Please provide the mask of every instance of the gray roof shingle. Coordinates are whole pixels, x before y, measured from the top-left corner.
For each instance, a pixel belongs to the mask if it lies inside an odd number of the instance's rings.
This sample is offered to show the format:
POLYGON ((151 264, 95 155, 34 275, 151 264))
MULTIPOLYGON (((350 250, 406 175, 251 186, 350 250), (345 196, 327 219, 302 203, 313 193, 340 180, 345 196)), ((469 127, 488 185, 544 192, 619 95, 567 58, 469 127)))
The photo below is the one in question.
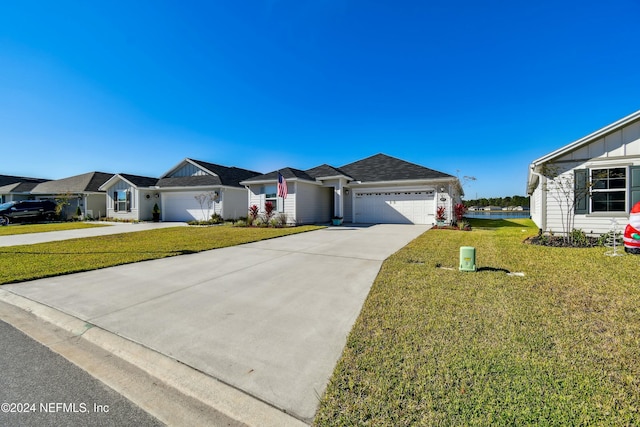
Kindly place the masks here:
POLYGON ((243 182, 249 182, 272 181, 276 181, 278 172, 280 172, 283 176, 287 180, 296 178, 311 181, 315 181, 315 178, 311 176, 305 171, 293 168, 287 167, 269 173, 260 175, 247 179, 243 180, 243 182))
POLYGON ((203 175, 176 177, 166 176, 159 179, 155 185, 162 187, 180 187, 203 186, 219 185, 241 187, 240 182, 259 175, 261 173, 240 168, 224 166, 202 161, 191 159, 187 159, 204 169, 217 175, 203 175))
POLYGON ((32 178, 26 177, 11 176, 5 175, 0 175, 0 187, 6 186, 10 184, 20 184, 18 183, 31 184, 36 185, 36 184, 48 181, 47 179, 32 178))
POLYGON ((375 155, 346 165, 339 168, 343 172, 358 181, 367 182, 426 179, 449 178, 454 178, 453 176, 380 153, 375 155))
POLYGON ((115 175, 113 173, 95 172, 91 172, 83 174, 57 180, 49 181, 41 183, 35 186, 32 191, 33 194, 52 194, 71 193, 102 192, 98 188, 115 175))
POLYGON ((151 187, 156 185, 158 181, 158 178, 148 177, 121 173, 120 176, 136 186, 137 187, 151 187))
POLYGON ((348 174, 332 166, 325 164, 318 166, 311 169, 306 170, 307 174, 315 178, 322 177, 337 176, 341 175, 348 176, 348 174))

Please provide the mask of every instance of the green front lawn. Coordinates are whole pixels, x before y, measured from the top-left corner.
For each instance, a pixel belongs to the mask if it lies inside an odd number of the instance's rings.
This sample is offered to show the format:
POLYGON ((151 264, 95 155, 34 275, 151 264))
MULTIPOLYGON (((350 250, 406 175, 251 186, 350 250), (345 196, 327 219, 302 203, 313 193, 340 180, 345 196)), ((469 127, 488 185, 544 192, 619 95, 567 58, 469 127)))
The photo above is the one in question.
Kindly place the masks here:
POLYGON ((61 223, 54 223, 32 224, 24 223, 26 224, 18 224, 0 227, 0 236, 1 236, 36 233, 55 231, 61 231, 86 228, 101 227, 108 225, 80 222, 65 222, 61 223))
POLYGON ((323 228, 316 226, 307 226, 287 228, 243 228, 227 226, 215 227, 179 227, 70 240, 38 244, 0 248, 0 284, 8 283, 102 268, 116 265, 191 253, 230 246, 323 228))
POLYGON ((538 231, 530 220, 486 222, 474 221, 474 231, 430 230, 385 261, 348 339, 347 344, 320 405, 315 422, 319 426, 338 425, 402 426, 417 425, 612 425, 640 425, 640 256, 604 257, 605 248, 573 249, 525 245, 521 242, 538 231), (460 246, 476 246, 479 272, 467 273, 457 271, 460 246), (524 277, 508 276, 505 271, 526 273, 524 277))

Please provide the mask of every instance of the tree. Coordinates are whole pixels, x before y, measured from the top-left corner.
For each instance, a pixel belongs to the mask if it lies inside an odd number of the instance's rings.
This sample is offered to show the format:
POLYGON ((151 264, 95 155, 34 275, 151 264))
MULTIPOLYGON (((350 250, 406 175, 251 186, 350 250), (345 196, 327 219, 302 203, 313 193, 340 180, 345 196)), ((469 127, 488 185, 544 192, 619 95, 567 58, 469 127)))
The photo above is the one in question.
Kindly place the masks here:
POLYGON ((574 244, 573 233, 575 221, 575 214, 577 203, 583 203, 589 195, 590 189, 592 185, 586 177, 578 179, 576 174, 571 174, 561 173, 557 165, 544 165, 542 169, 542 174, 548 178, 542 188, 552 199, 556 201, 560 211, 561 222, 563 235, 563 240, 570 245, 574 244))
POLYGON ((206 193, 202 193, 193 197, 199 202, 203 216, 203 220, 210 219, 210 212, 213 206, 214 200, 215 202, 217 196, 215 192, 210 192, 206 193), (206 207, 206 215, 205 212, 205 205, 206 207))

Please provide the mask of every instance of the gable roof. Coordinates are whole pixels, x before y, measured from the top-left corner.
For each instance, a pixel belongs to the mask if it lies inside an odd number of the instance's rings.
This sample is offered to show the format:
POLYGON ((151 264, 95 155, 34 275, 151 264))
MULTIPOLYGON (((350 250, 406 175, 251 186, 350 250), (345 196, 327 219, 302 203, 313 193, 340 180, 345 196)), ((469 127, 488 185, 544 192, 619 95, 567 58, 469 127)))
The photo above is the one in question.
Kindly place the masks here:
POLYGON ((118 175, 137 187, 150 187, 155 186, 158 181, 158 178, 149 177, 127 174, 122 174, 122 173, 118 175))
POLYGON ((179 164, 161 177, 155 185, 162 187, 181 187, 204 186, 217 185, 241 187, 240 182, 246 179, 260 175, 260 173, 241 168, 224 166, 207 162, 187 158, 179 164), (205 174, 201 175, 185 176, 169 176, 174 172, 184 165, 185 163, 189 163, 201 169, 205 174))
POLYGON ((11 192, 18 193, 26 193, 32 190, 36 186, 41 183, 49 181, 46 179, 33 178, 2 175, 0 175, 0 193, 7 193, 11 192))
POLYGON ((640 120, 640 110, 639 110, 584 137, 579 139, 556 150, 535 160, 531 164, 532 167, 538 166, 551 160, 554 160, 595 141, 626 126, 635 121, 640 120))
POLYGON ((134 186, 138 188, 143 187, 152 187, 156 185, 158 178, 148 177, 121 173, 114 175, 98 188, 102 191, 106 191, 110 187, 116 182, 120 180, 123 180, 134 186))
POLYGON ((99 188, 115 174, 100 172, 91 172, 83 174, 57 180, 49 181, 38 184, 32 189, 31 193, 36 194, 50 194, 73 193, 98 192, 102 192, 99 188))
POLYGON ((24 177, 4 175, 0 175, 0 186, 3 186, 20 182, 32 182, 39 183, 49 181, 46 179, 24 177))
POLYGON ((351 180, 352 178, 344 172, 339 169, 329 165, 325 164, 307 170, 306 173, 310 176, 314 178, 327 177, 336 177, 341 176, 351 180))
POLYGON ((278 173, 279 171, 286 180, 295 180, 293 179, 305 180, 315 182, 315 178, 311 176, 305 171, 293 168, 287 167, 269 173, 256 176, 242 181, 244 183, 272 182, 277 181, 278 177, 278 173))
POLYGON ((412 163, 380 153, 370 157, 348 164, 339 168, 342 171, 350 176, 355 180, 363 182, 393 181, 402 180, 430 179, 449 178, 456 178, 451 175, 437 171, 412 163))

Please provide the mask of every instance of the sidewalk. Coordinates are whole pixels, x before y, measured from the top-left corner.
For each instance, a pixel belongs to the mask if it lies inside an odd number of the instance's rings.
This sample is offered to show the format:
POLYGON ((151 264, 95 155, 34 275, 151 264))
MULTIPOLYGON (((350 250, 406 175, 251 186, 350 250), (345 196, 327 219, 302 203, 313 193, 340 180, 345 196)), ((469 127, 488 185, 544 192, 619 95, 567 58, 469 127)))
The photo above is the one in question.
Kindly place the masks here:
POLYGON ((91 237, 116 234, 142 231, 160 228, 184 226, 188 224, 179 222, 147 223, 119 223, 97 222, 95 224, 106 225, 102 227, 87 228, 61 231, 54 231, 42 233, 36 233, 0 236, 0 247, 34 244, 55 241, 59 241, 78 238, 91 237))

